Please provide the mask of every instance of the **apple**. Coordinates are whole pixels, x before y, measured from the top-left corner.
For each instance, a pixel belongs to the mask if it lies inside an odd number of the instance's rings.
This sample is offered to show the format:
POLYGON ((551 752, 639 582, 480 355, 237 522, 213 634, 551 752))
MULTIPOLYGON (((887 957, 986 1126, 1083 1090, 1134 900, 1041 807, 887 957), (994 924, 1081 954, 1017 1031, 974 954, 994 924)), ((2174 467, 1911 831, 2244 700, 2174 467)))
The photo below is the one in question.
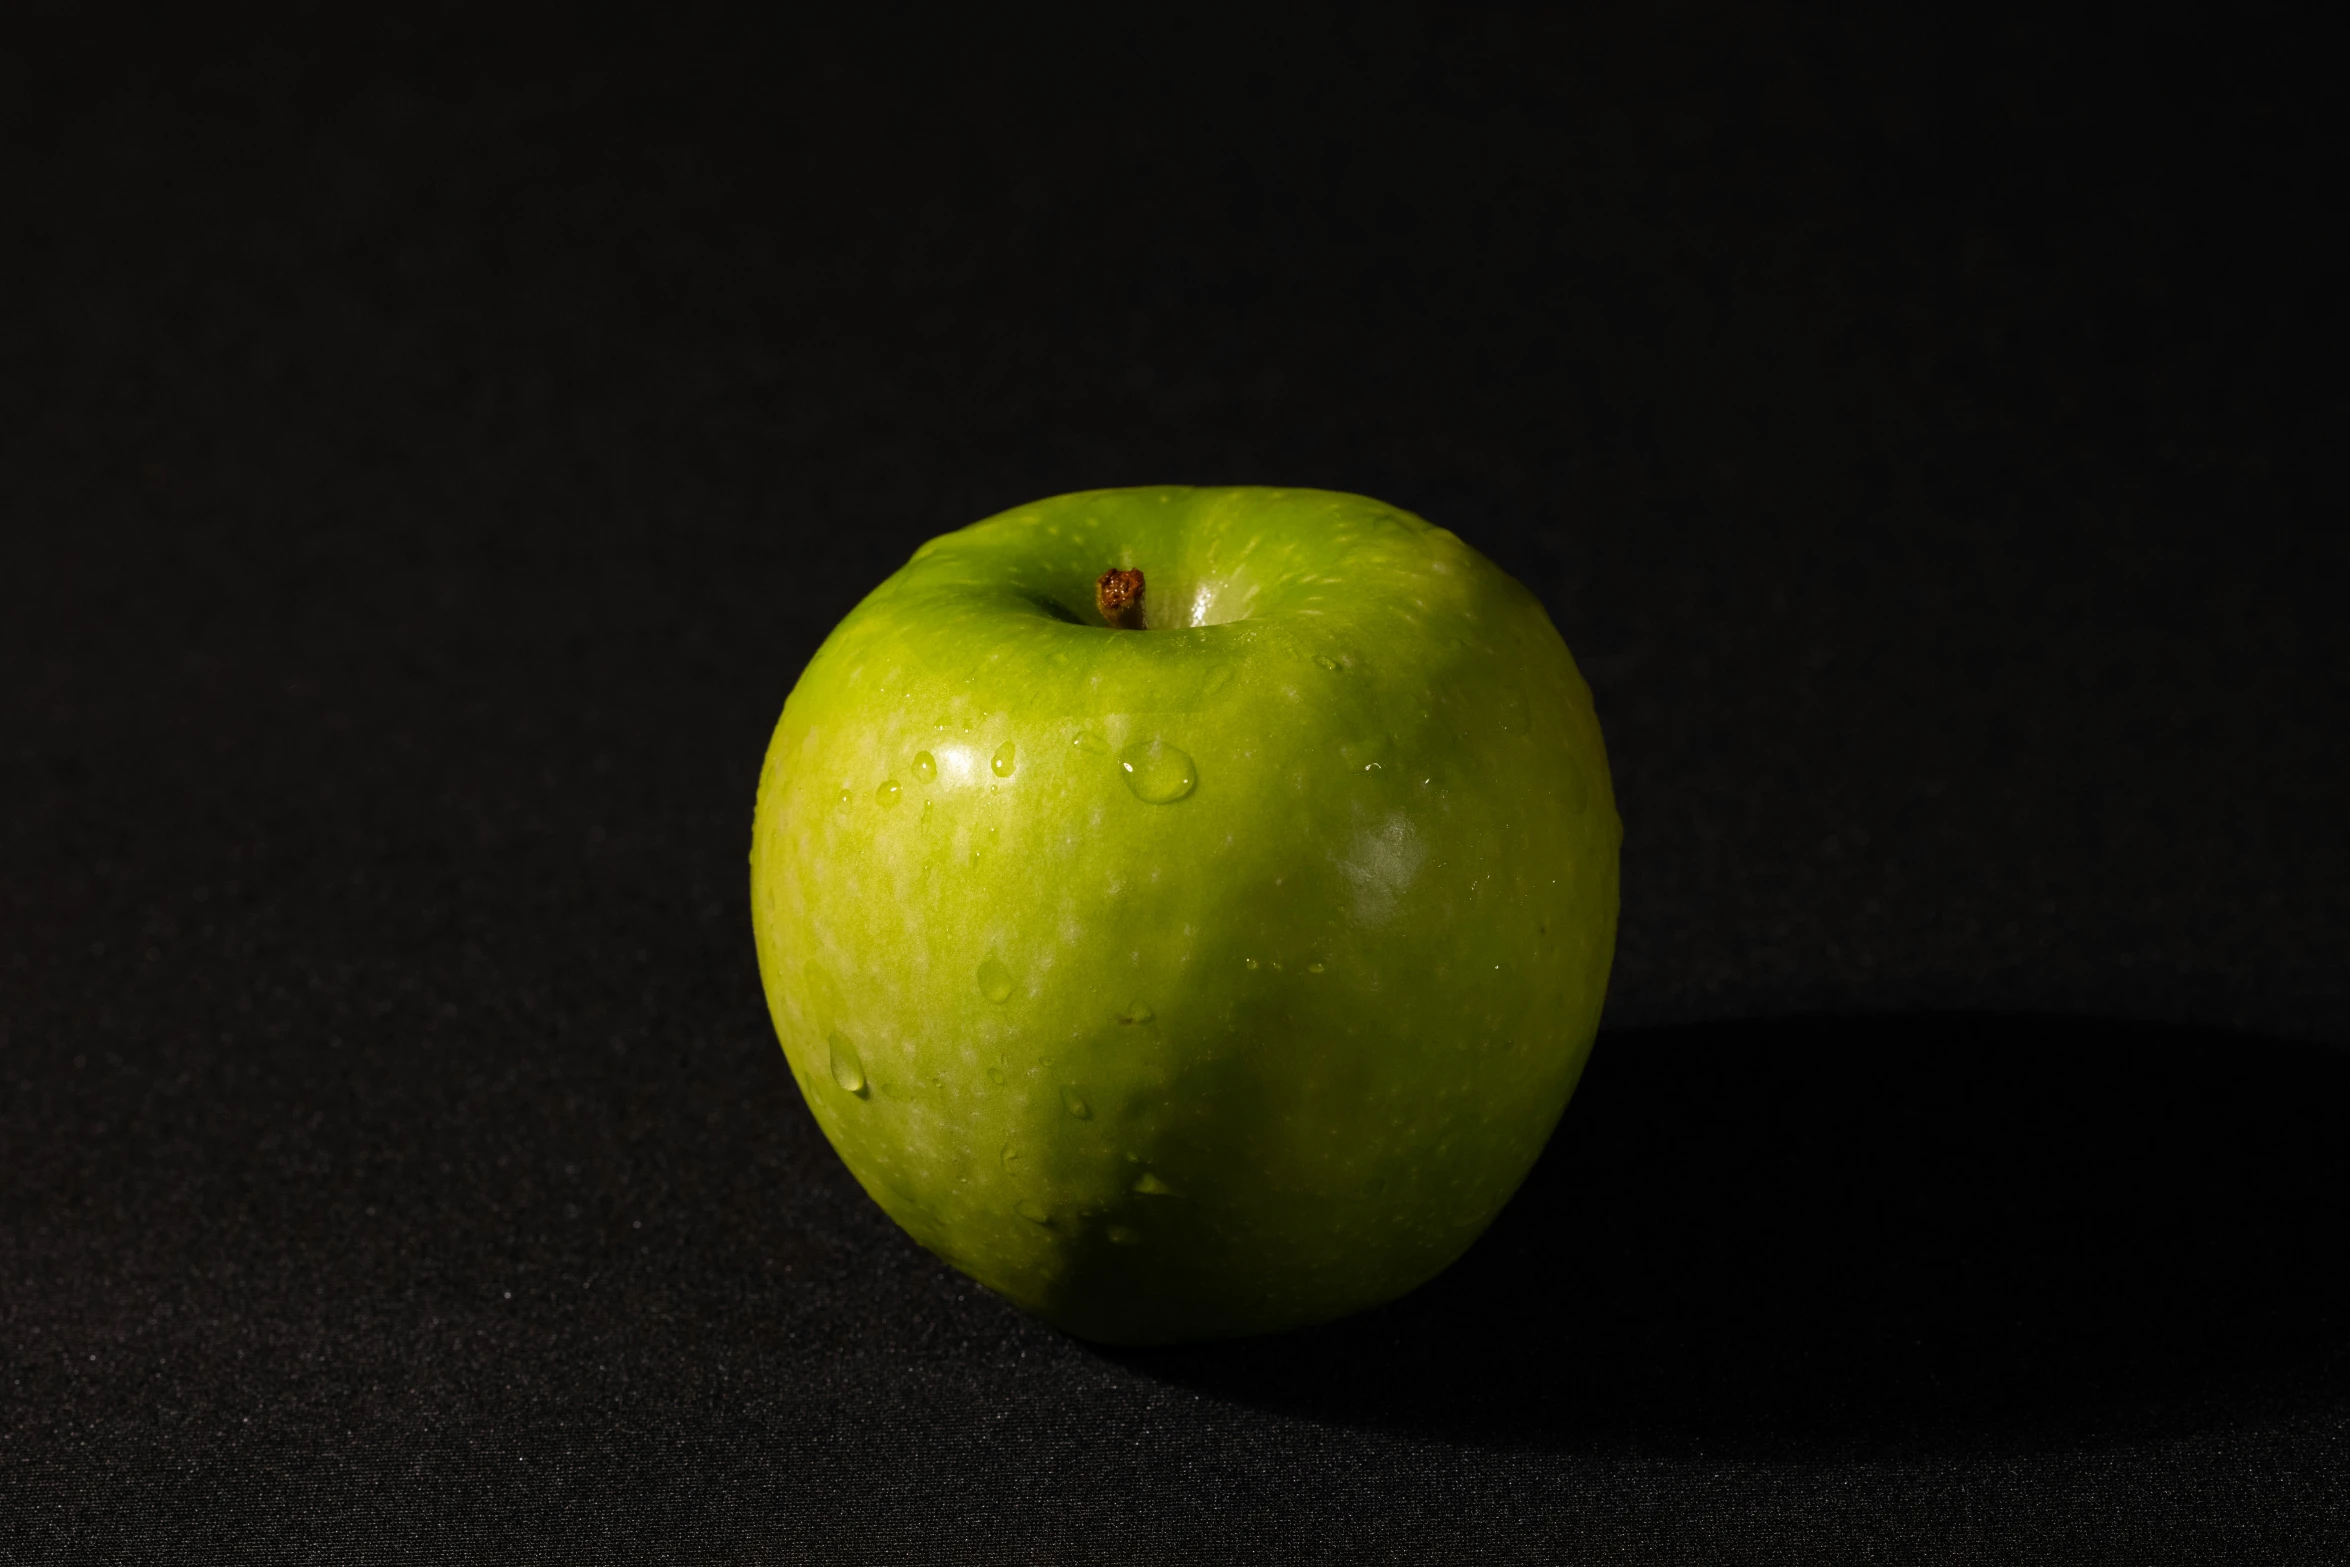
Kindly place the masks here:
POLYGON ((1160 487, 1096 491, 1043 500, 930 541, 848 615, 816 653, 786 701, 759 783, 750 871, 758 958, 775 1029, 812 1114, 865 1192, 922 1245, 1028 1311, 1098 1342, 1163 1343, 1274 1330, 1338 1316, 1406 1293, 1454 1261, 1504 1205, 1544 1146, 1588 1059, 1613 952, 1621 830, 1589 690, 1537 599, 1449 531, 1363 496, 1301 489, 1160 487))

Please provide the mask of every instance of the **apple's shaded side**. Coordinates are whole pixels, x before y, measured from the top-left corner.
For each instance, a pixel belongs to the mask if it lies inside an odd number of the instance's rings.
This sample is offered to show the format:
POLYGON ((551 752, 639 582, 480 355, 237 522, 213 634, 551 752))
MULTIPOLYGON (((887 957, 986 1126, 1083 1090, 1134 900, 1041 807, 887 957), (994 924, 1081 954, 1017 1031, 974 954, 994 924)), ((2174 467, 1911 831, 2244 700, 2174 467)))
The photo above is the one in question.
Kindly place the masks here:
POLYGON ((788 701, 760 783, 752 860, 753 914, 766 993, 790 1065, 819 1122, 865 1190, 924 1245, 1022 1305, 1088 1338, 1144 1343, 1254 1332, 1330 1318, 1408 1291, 1455 1259, 1509 1198, 1557 1121, 1592 1045, 1613 947, 1620 830, 1590 693, 1537 600, 1451 534, 1372 500, 1326 492, 1161 488, 1061 496, 935 540, 848 616, 811 662, 788 701), (1091 605, 1094 579, 1113 564, 1145 572, 1150 630, 1110 630, 1091 605))

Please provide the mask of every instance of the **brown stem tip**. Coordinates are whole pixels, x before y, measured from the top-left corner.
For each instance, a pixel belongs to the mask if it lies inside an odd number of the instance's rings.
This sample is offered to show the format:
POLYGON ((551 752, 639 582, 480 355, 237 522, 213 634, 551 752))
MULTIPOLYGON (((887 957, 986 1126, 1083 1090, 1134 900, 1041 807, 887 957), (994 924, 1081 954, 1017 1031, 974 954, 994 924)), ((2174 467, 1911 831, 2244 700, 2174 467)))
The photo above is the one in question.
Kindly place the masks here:
POLYGON ((1111 568, 1101 575, 1096 584, 1097 607, 1106 623, 1114 629, 1143 629, 1144 574, 1139 570, 1111 568))

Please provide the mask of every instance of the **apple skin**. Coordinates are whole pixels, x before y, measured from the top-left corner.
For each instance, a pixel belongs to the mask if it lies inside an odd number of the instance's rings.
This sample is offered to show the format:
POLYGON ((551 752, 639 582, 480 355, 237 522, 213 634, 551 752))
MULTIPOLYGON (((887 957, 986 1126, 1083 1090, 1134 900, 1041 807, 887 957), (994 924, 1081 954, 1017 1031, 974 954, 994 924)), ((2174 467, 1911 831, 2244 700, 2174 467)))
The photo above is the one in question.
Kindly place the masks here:
POLYGON ((751 859, 754 924, 765 993, 788 1063, 817 1121, 864 1190, 923 1246, 1032 1313, 1097 1342, 1162 1343, 1241 1335, 1322 1321, 1402 1295, 1453 1262, 1504 1205, 1544 1146, 1589 1056, 1614 948, 1621 830, 1590 692, 1537 599, 1451 533, 1365 497, 1309 490, 1162 487, 1067 494, 932 539, 848 616, 815 654, 787 701, 760 779, 751 859), (1146 629, 1111 629, 1093 606, 1095 578, 1112 565, 1144 571, 1146 629))

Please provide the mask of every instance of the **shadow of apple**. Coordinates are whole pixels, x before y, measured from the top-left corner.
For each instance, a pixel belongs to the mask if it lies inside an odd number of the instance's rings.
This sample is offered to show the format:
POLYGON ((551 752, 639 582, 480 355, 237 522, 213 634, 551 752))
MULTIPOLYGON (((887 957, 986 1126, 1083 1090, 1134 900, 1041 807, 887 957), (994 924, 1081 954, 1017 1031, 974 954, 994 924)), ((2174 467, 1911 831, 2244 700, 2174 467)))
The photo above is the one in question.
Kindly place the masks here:
POLYGON ((2281 1418, 2350 1397, 2350 1297, 2336 1281, 2350 1226, 2350 1053, 2204 1030, 2040 1017, 1793 1018, 1607 1035, 1546 1154, 1499 1222, 1455 1268, 1412 1296, 1351 1320, 1268 1339, 1115 1355, 1124 1365, 1217 1396, 1335 1421, 1541 1446, 1765 1454, 2016 1447, 2169 1434, 2220 1422, 2281 1418))

